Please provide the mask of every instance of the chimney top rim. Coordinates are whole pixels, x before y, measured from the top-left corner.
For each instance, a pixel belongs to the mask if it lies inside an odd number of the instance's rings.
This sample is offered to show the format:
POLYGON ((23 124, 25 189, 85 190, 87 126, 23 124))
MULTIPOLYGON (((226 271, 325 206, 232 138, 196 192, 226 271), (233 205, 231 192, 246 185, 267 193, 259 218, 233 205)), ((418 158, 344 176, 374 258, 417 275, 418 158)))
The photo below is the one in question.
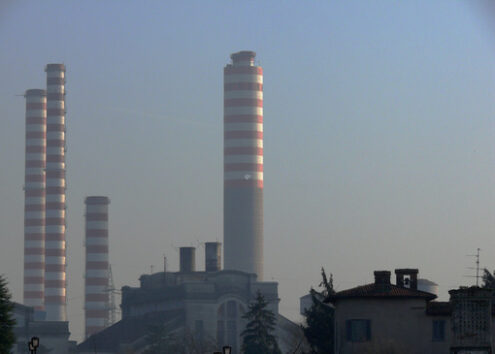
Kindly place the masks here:
POLYGON ((403 275, 412 274, 418 274, 419 272, 418 268, 398 268, 394 270, 395 274, 405 274, 403 275))

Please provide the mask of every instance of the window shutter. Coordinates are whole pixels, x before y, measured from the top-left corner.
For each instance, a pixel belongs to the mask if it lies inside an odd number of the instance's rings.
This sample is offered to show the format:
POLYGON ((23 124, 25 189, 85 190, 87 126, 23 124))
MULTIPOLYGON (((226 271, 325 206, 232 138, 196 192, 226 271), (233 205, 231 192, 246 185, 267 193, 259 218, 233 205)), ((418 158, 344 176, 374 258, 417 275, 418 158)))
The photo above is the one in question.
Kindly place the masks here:
POLYGON ((346 320, 346 337, 347 341, 351 341, 352 340, 351 327, 351 322, 350 320, 346 320))
POLYGON ((366 320, 366 328, 367 332, 366 334, 367 336, 367 340, 370 341, 371 339, 371 320, 366 320))

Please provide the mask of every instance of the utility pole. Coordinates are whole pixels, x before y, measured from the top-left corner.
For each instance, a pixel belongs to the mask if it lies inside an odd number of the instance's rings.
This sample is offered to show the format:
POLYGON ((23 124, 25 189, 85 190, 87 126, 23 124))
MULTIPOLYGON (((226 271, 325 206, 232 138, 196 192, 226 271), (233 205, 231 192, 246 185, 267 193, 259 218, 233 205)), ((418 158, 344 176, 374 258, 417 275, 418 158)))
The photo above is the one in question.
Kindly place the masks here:
POLYGON ((479 267, 480 261, 479 263, 480 255, 480 248, 477 248, 476 263, 476 285, 478 288, 479 284, 479 267))

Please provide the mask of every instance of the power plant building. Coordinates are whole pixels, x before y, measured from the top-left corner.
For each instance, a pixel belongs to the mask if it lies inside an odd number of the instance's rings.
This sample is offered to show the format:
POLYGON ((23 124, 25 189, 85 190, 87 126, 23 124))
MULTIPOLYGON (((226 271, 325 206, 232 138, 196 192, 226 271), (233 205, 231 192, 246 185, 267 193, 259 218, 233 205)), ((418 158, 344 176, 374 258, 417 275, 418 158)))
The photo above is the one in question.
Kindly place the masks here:
POLYGON ((149 348, 149 328, 162 326, 176 338, 185 338, 181 345, 185 348, 190 343, 201 344, 202 351, 183 350, 190 352, 213 352, 225 345, 231 345, 233 354, 240 353, 242 342, 241 334, 248 321, 242 317, 248 310, 249 305, 255 298, 258 291, 262 294, 268 303, 268 309, 274 313, 277 321, 275 333, 282 352, 288 352, 293 346, 294 336, 302 336, 301 327, 279 314, 278 282, 258 282, 255 274, 234 270, 223 270, 212 267, 213 271, 208 271, 212 265, 220 265, 220 259, 214 257, 221 255, 221 247, 219 243, 213 242, 205 248, 205 271, 195 270, 194 248, 184 246, 180 250, 180 270, 176 272, 168 271, 142 275, 139 279, 140 283, 139 287, 122 286, 122 320, 91 336, 78 346, 78 352, 90 354, 95 351, 107 353, 142 352, 149 348))
POLYGON ((224 68, 224 245, 225 249, 224 258, 224 268, 230 270, 239 270, 244 272, 257 274, 259 280, 263 280, 263 68, 254 65, 255 53, 251 51, 241 51, 231 55, 232 62, 224 68))
POLYGON ((25 172, 24 191, 25 195, 24 218, 24 283, 23 298, 25 306, 31 306, 36 310, 40 311, 44 309, 45 240, 45 168, 46 160, 45 156, 46 148, 46 91, 39 89, 30 89, 25 92, 26 104, 26 123, 25 172))
POLYGON ((109 302, 109 270, 108 247, 108 206, 110 202, 109 198, 104 196, 90 196, 85 199, 86 209, 85 217, 86 221, 85 232, 86 236, 85 243, 86 252, 85 281, 85 338, 104 329, 108 324, 110 311, 109 302))

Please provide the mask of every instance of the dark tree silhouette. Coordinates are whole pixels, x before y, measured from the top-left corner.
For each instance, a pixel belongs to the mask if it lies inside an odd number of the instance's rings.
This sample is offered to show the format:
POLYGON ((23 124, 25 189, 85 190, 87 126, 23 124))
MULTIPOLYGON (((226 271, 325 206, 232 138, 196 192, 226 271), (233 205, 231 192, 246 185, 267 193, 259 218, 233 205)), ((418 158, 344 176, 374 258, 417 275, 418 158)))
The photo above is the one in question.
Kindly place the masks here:
POLYGON ((482 277, 483 283, 482 287, 485 288, 490 288, 495 290, 495 271, 493 274, 488 271, 488 269, 484 268, 483 274, 482 277))
POLYGON ((268 304, 260 292, 258 292, 255 301, 249 305, 249 309, 243 317, 248 320, 248 323, 245 330, 241 334, 243 338, 242 348, 242 352, 246 354, 282 354, 277 343, 276 338, 272 333, 274 332, 276 324, 276 318, 272 311, 271 311, 266 308, 268 304))
POLYGON ((335 294, 333 286, 333 277, 331 273, 328 279, 324 270, 323 267, 321 271, 322 277, 322 281, 318 286, 323 289, 319 292, 313 289, 310 290, 312 301, 312 305, 309 309, 305 310, 306 324, 302 326, 302 329, 311 349, 311 353, 321 353, 330 354, 334 353, 334 311, 332 307, 324 303, 324 300, 330 295, 335 294))
POLYGON ((16 341, 14 333, 15 320, 13 318, 13 312, 14 304, 10 301, 11 295, 7 287, 7 282, 4 277, 0 274, 0 353, 10 353, 12 348, 16 341))

